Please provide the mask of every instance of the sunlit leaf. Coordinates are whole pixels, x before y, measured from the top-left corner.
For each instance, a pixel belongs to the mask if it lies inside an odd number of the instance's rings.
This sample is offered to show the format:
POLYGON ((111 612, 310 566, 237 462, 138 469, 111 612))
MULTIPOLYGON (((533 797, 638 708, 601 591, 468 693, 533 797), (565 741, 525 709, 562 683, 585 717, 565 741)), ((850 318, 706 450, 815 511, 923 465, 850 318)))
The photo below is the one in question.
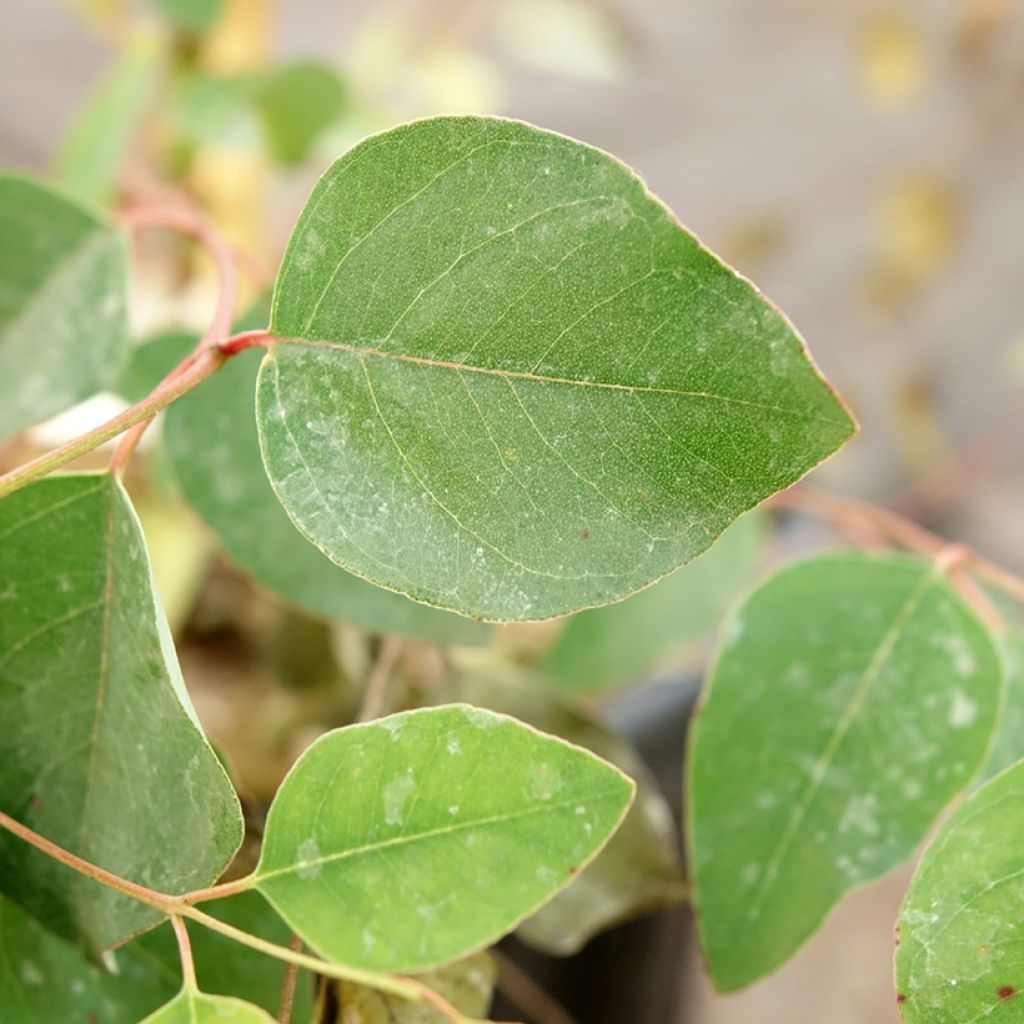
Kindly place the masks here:
POLYGON ((1024 762, 1017 762, 977 791, 950 817, 924 855, 901 908, 897 930, 896 983, 902 1020, 909 1024, 963 1024, 974 1021, 1008 1024, 1020 1021, 1024 999, 1024 925, 1020 911, 1024 897, 1024 762))
POLYGON ((621 772, 584 750, 538 732, 507 717, 461 704, 394 715, 378 722, 336 730, 314 743, 291 770, 272 804, 254 884, 307 943, 325 957, 372 970, 405 971, 431 968, 490 944, 565 886, 603 846, 626 812, 635 786, 621 772))
POLYGON ((763 525, 755 514, 746 515, 722 534, 712 547, 692 563, 626 600, 606 607, 580 612, 568 620, 546 656, 543 670, 567 689, 586 692, 637 679, 667 656, 709 635, 755 570, 763 536, 763 525))
POLYGON ((141 1024, 274 1024, 274 1020, 264 1011, 250 1003, 231 997, 211 996, 186 988, 172 1001, 145 1019, 141 1024))
POLYGON ((699 245, 626 167, 596 149, 518 122, 468 117, 420 121, 371 138, 337 161, 319 182, 293 233, 277 283, 270 329, 277 338, 260 371, 257 403, 264 460, 276 492, 298 527, 341 566, 426 602, 495 621, 538 619, 622 598, 695 557, 736 517, 831 454, 854 430, 846 412, 812 365, 794 329, 759 293, 699 245))
POLYGON ((620 768, 637 783, 637 796, 621 825, 598 856, 570 884, 518 927, 519 938, 546 952, 562 956, 577 952, 596 933, 637 914, 678 903, 685 895, 676 831, 668 805, 644 763, 628 742, 579 705, 552 691, 549 683, 522 671, 490 668, 465 671, 441 685, 434 694, 438 700, 463 701, 512 716, 536 728, 582 746, 620 768))
POLYGON ((906 860, 950 798, 964 788, 984 761, 1000 705, 1002 680, 999 654, 990 635, 936 566, 907 557, 842 554, 815 558, 782 568, 749 596, 724 627, 722 644, 690 739, 688 777, 688 844, 701 942, 713 981, 720 990, 738 989, 780 965, 812 934, 843 895, 906 860))
MULTIPOLYGON (((241 838, 241 817, 235 793, 202 732, 185 691, 164 616, 155 596, 140 527, 122 486, 106 473, 48 477, 3 499, 0 512, 0 721, 18 726, 0 730, 0 808, 29 827, 94 864, 162 892, 180 892, 210 884, 229 862, 241 838)), ((160 920, 160 913, 65 868, 6 832, 0 835, 0 889, 59 934, 73 940, 93 956, 160 920)))
POLYGON ((127 258, 124 238, 111 222, 61 194, 26 177, 0 173, 0 438, 64 410, 100 390, 119 376, 130 345, 126 300, 127 258))

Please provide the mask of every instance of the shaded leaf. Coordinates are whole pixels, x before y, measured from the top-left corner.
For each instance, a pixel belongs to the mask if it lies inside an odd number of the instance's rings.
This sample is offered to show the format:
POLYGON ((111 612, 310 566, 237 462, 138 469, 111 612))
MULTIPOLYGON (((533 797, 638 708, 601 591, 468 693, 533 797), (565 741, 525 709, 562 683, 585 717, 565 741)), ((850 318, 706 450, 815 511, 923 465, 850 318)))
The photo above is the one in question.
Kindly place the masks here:
POLYGON ((577 613, 565 625, 545 657, 544 671, 564 687, 589 693, 622 682, 635 681, 668 655, 709 634, 756 569, 764 526, 755 514, 748 514, 726 530, 713 546, 692 563, 621 603, 577 613))
POLYGON ((259 362, 259 354, 251 350, 233 357, 215 376, 167 409, 164 433, 165 445, 183 495, 214 531, 229 555, 261 583, 297 604, 324 615, 350 620, 372 629, 417 636, 445 644, 469 644, 485 642, 489 631, 485 625, 414 603, 403 596, 375 586, 339 568, 299 533, 283 510, 267 480, 260 456, 252 396, 259 362))
POLYGON ((186 987, 175 999, 145 1019, 141 1024, 274 1024, 273 1018, 254 1005, 232 997, 210 996, 186 987))
POLYGON ((750 286, 699 245, 626 167, 595 149, 521 123, 468 116, 421 121, 372 137, 338 160, 317 184, 292 236, 277 282, 270 329, 277 338, 262 366, 256 397, 263 455, 273 487, 297 526, 341 566, 420 600, 491 620, 540 619, 624 597, 700 554, 733 519, 831 454, 853 432, 852 420, 815 370, 790 324, 750 286))
POLYGON ((57 156, 57 174, 76 193, 102 203, 108 201, 116 190, 123 161, 159 79, 162 70, 158 39, 152 36, 139 36, 129 42, 79 111, 64 139, 57 156))
POLYGON ((324 130, 336 122, 344 111, 346 92, 344 84, 335 70, 320 61, 295 61, 280 66, 267 74, 254 90, 253 103, 263 125, 268 148, 275 159, 284 164, 298 163, 306 157, 324 130))
POLYGON ((459 700, 512 716, 543 731, 582 746, 620 768, 637 783, 636 798, 621 825, 601 852, 575 879, 518 928, 520 939, 555 956, 576 953, 593 935, 628 918, 679 902, 685 895, 676 831, 668 806, 645 764, 629 743, 580 706, 553 692, 546 681, 517 670, 487 668, 461 674, 435 690, 438 700, 459 700))
POLYGON ((941 810, 965 786, 983 763, 999 710, 1002 684, 999 655, 991 637, 936 567, 911 558, 842 554, 818 557, 783 568, 758 587, 730 618, 691 737, 688 770, 688 845, 701 942, 713 981, 722 992, 739 988, 783 963, 814 931, 843 895, 906 860, 941 810))
MULTIPOLYGON (((418 979, 437 992, 461 1013, 471 1018, 483 1018, 489 1010, 496 976, 496 966, 490 954, 481 952, 436 970, 419 974, 418 979)), ((427 1004, 410 1002, 352 982, 333 982, 344 1024, 447 1024, 449 1019, 427 1004)))
POLYGON ((1017 762, 975 793, 950 817, 923 856, 900 911, 895 967, 898 998, 903 1020, 909 1024, 958 1024, 983 1020, 1001 1024, 1020 1021, 1024 999, 1024 927, 1019 910, 1024 900, 1024 855, 1021 838, 1024 833, 1024 762, 1017 762))
MULTIPOLYGON (((10 495, 0 503, 0 722, 17 722, 17 729, 0 730, 0 809, 92 863, 162 892, 181 892, 210 884, 230 861, 242 836, 239 804, 227 777, 204 736, 184 688, 162 610, 156 600, 139 525, 121 485, 107 474, 51 476, 10 495)), ((0 835, 0 888, 59 934, 78 943, 92 956, 161 920, 157 912, 65 868, 7 833, 0 835)))
POLYGON ((97 392, 117 378, 128 353, 130 341, 126 297, 127 263, 125 240, 112 223, 61 194, 26 177, 0 173, 0 438, 62 411, 97 392))
POLYGON ((616 769, 583 750, 540 733, 509 718, 459 704, 398 714, 374 723, 335 730, 314 743, 291 770, 272 804, 254 883, 302 938, 325 957, 372 970, 407 971, 433 967, 490 944, 557 892, 596 854, 624 817, 635 785, 616 769))
POLYGON ((112 974, 87 963, 80 952, 45 929, 14 903, 0 896, 0 1004, 4 1024, 51 1024, 75 1021, 95 1021, 99 1024, 134 1024, 174 995, 180 984, 176 971, 153 965, 132 955, 130 946, 115 953, 118 974, 112 974))

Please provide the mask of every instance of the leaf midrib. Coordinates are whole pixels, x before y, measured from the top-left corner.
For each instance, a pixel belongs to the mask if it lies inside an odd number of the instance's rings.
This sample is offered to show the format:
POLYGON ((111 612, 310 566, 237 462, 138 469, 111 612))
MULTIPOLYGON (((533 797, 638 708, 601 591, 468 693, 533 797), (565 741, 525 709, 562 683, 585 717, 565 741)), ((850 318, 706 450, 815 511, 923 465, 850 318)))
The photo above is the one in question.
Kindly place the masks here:
POLYGON ((646 393, 681 398, 693 398, 715 401, 774 412, 804 420, 822 421, 849 430, 851 425, 849 419, 839 419, 816 412, 798 410, 711 392, 645 385, 635 385, 575 378, 560 377, 528 371, 479 366, 432 357, 407 354, 323 339, 310 339, 272 336, 271 345, 277 344, 335 351, 358 357, 374 357, 399 363, 406 363, 430 368, 473 373, 508 380, 524 380, 532 382, 629 393, 646 393))
POLYGON ((548 803, 509 813, 455 823, 409 835, 401 835, 356 847, 264 872, 257 868, 251 879, 253 884, 258 887, 263 882, 284 875, 296 874, 300 869, 321 868, 328 864, 387 849, 416 843, 441 836, 513 821, 561 810, 579 805, 582 799, 590 803, 609 800, 622 794, 620 790, 605 789, 592 796, 577 796, 570 800, 548 803))

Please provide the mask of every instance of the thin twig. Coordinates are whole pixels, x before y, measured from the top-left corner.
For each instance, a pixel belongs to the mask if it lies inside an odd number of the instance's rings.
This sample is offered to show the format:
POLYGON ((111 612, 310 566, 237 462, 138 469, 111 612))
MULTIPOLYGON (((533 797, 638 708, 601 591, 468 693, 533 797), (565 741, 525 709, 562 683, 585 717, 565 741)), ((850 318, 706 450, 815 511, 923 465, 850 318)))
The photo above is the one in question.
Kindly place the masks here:
POLYGON ((389 634, 381 637, 375 661, 365 688, 363 699, 356 721, 362 723, 371 721, 381 716, 386 707, 387 697, 387 687, 395 664, 402 649, 402 641, 396 636, 389 634))
POLYGON ((178 899, 130 881, 88 862, 40 835, 4 813, 0 811, 0 827, 12 833, 50 857, 79 873, 143 903, 169 914, 178 913, 181 908, 178 899))
POLYGON ((189 935, 184 920, 176 915, 171 915, 170 921, 177 940, 182 970, 184 987, 191 989, 197 989, 197 984, 194 961, 189 935))
MULTIPOLYGON (((901 515, 878 506, 822 491, 802 483, 776 495, 767 503, 772 506, 793 508, 825 519, 844 529, 872 524, 901 546, 935 557, 951 547, 948 541, 901 515)), ((1020 601, 1024 601, 1024 578, 983 557, 971 548, 965 546, 961 563, 975 574, 1020 601)), ((958 571, 953 573, 954 580, 962 575, 958 571)), ((970 588, 964 590, 966 597, 970 588)))
MULTIPOLYGON (((286 966, 282 987, 281 997, 278 1014, 278 1024, 291 1024, 292 1015, 299 965, 290 962, 286 966)), ((301 951, 302 941, 298 935, 293 935, 290 944, 290 948, 297 952, 301 951)))
POLYGON ((495 957, 498 968, 498 987, 513 1004, 533 1019, 536 1024, 578 1024, 575 1020, 546 990, 509 958, 494 949, 491 954, 495 957))
MULTIPOLYGON (((238 285, 237 263, 235 254, 209 222, 197 210, 165 205, 161 206, 142 206, 122 211, 120 218, 125 225, 133 228, 162 227, 193 237, 205 248, 214 260, 218 277, 218 293, 214 314, 194 353, 194 357, 215 346, 228 335, 237 301, 238 285)), ((136 424, 121 440, 110 461, 110 471, 120 474, 153 419, 151 417, 136 424)))

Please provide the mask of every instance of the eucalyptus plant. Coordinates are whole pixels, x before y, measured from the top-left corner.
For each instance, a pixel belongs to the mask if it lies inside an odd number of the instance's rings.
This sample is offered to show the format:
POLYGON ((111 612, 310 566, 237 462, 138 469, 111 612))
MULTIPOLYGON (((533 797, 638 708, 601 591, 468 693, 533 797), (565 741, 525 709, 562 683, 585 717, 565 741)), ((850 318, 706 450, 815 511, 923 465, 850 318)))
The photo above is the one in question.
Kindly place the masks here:
POLYGON ((663 826, 643 765, 573 703, 540 713, 536 694, 596 691, 628 677, 681 632, 699 633, 729 600, 737 563, 749 578, 759 521, 747 512, 767 500, 865 524, 906 551, 825 553, 785 565, 757 582, 726 617, 688 742, 684 797, 688 884, 707 970, 721 992, 737 989, 776 969, 808 940, 840 898, 911 857, 950 802, 984 776, 995 743, 1000 770, 947 819, 923 858, 899 919, 895 994, 907 1022, 1018 1021, 1023 968, 1024 765, 1016 762, 1020 640, 976 581, 1021 599, 1020 578, 889 513, 812 491, 798 481, 852 437, 856 425, 782 312, 691 235, 626 165, 588 145, 514 120, 439 116, 370 136, 337 160, 317 183, 286 246, 268 314, 235 324, 231 252, 195 211, 166 206, 108 213, 25 175, 0 177, 0 434, 8 436, 103 389, 128 389, 128 231, 160 225, 195 236, 217 256, 223 287, 213 323, 197 344, 177 337, 180 361, 114 419, 0 477, 0 1010, 5 1024, 78 1019, 107 1023, 323 1020, 305 981, 313 973, 366 1019, 469 1022, 486 1015, 494 967, 482 951, 515 928, 544 947, 568 952, 632 907, 594 907, 593 894, 609 864, 626 873, 649 860, 663 826), (123 471, 147 422, 168 406, 163 443, 182 493, 245 572, 295 604, 380 631, 462 646, 482 642, 489 624, 574 617, 529 685, 507 689, 494 666, 470 667, 431 703, 333 729, 304 750, 276 793, 252 870, 229 870, 245 831, 234 782, 191 705, 123 471), (75 458, 121 436, 107 471, 53 473, 75 458), (683 596, 701 612, 681 626, 683 596))

